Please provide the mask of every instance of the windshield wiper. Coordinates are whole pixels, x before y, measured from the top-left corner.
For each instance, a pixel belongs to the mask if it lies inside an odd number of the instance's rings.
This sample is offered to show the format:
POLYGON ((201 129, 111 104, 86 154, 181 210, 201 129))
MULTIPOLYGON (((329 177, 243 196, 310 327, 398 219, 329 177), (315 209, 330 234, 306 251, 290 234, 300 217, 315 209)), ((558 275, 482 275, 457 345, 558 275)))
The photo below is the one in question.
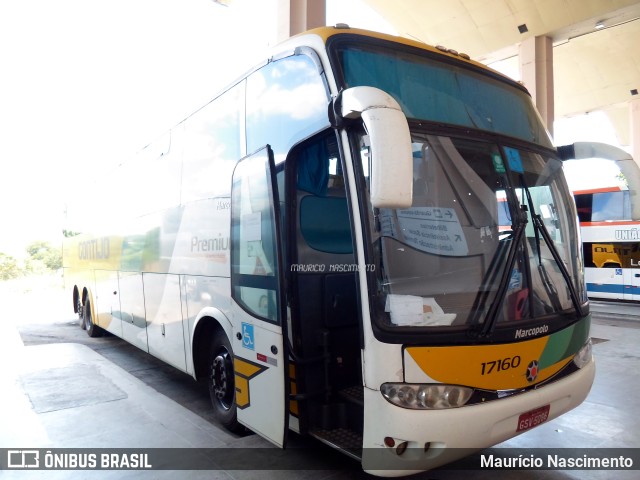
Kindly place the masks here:
MULTIPOLYGON (((535 206, 529 189, 525 183, 523 176, 521 179, 529 207, 532 219, 532 223, 534 230, 536 250, 538 259, 538 271, 546 292, 552 304, 555 311, 560 311, 562 307, 557 290, 542 261, 540 236, 542 228, 546 228, 540 216, 536 212, 535 206)), ((552 248, 547 242, 550 249, 552 248)))
MULTIPOLYGON (((534 231, 539 264, 538 268, 543 283, 556 311, 561 311, 561 305, 556 288, 543 265, 540 246, 540 237, 541 235, 559 269, 567 286, 574 308, 580 317, 584 316, 583 311, 570 275, 560 256, 541 216, 536 213, 530 192, 523 178, 522 183, 527 198, 534 231)), ((526 217, 527 205, 521 205, 522 211, 520 220, 514 232, 514 239, 508 254, 507 264, 501 278, 496 296, 487 314, 480 336, 486 337, 492 333, 497 322, 498 314, 508 289, 509 283, 516 258, 516 254, 521 242, 525 228, 528 222, 526 217)))
MULTIPOLYGON (((520 218, 515 227, 507 257, 507 261, 498 285, 498 289, 495 297, 487 313, 480 335, 482 337, 489 335, 493 330, 497 321, 499 309, 501 308, 508 289, 513 268, 517 259, 517 254, 522 244, 522 239, 526 228, 527 220, 526 214, 523 209, 520 215, 520 218)), ((474 320, 480 313, 480 308, 475 311, 474 320)))
POLYGON ((521 175, 522 186, 525 191, 530 210, 535 236, 539 264, 538 269, 545 288, 556 311, 560 311, 562 309, 556 288, 548 274, 542 261, 539 236, 542 236, 554 260, 558 266, 564 280, 567 286, 574 307, 577 313, 580 317, 584 316, 583 310, 578 298, 573 281, 565 265, 545 224, 540 215, 536 213, 534 205, 530 191, 524 179, 521 175))

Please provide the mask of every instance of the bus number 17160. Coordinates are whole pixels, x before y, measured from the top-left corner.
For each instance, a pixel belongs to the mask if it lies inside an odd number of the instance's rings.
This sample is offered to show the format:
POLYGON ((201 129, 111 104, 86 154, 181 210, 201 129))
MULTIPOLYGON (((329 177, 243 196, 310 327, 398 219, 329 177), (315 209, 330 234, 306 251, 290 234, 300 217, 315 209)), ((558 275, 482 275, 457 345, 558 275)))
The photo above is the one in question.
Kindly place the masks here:
POLYGON ((506 370, 513 368, 517 368, 520 364, 521 360, 520 356, 516 355, 517 356, 485 362, 481 363, 481 375, 486 375, 506 370))

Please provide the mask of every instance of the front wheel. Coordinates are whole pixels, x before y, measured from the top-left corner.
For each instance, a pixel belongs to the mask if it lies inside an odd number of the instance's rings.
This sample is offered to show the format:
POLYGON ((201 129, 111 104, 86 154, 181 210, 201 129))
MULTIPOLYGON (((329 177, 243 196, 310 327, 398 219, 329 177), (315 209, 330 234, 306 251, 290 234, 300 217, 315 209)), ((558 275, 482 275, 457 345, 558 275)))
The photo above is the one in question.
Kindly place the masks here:
POLYGON ((209 361, 209 375, 208 380, 210 396, 215 416, 219 423, 229 430, 235 433, 240 433, 244 431, 244 427, 237 422, 237 406, 235 400, 235 379, 232 348, 227 337, 223 331, 217 331, 213 336, 210 350, 209 361))

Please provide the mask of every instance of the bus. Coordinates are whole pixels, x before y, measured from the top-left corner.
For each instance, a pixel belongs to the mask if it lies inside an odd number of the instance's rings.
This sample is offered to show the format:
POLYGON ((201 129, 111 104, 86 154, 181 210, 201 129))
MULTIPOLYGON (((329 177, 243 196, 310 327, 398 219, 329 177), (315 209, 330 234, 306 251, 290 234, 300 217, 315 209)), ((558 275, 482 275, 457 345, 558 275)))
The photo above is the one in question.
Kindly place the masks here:
POLYGON ((525 87, 453 50, 340 25, 297 35, 275 48, 268 58, 136 156, 79 195, 73 229, 82 234, 68 238, 63 252, 66 283, 81 325, 91 337, 108 331, 209 385, 213 410, 220 424, 233 431, 245 427, 284 448, 290 431, 317 439, 359 460, 366 471, 386 476, 431 469, 520 434, 575 408, 586 398, 596 374, 589 335, 590 319, 575 206, 562 169, 562 163, 525 87), (508 228, 500 226, 498 209, 505 210, 508 228))
POLYGON ((585 277, 588 296, 594 299, 633 301, 640 301, 640 221, 632 219, 630 194, 629 190, 618 187, 608 187, 596 189, 575 191, 574 195, 579 217, 583 246, 583 252, 585 263, 585 277))

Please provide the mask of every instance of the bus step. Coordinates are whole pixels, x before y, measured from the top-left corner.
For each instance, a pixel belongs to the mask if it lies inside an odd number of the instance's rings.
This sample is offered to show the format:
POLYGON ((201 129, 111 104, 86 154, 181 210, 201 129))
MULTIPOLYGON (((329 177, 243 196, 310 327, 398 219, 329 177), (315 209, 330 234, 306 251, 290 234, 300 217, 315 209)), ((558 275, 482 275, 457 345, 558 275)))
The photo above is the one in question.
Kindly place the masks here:
POLYGON ((348 387, 344 389, 339 391, 339 396, 343 399, 349 402, 354 403, 361 406, 364 406, 363 393, 363 385, 353 385, 355 386, 348 387))
POLYGON ((355 431, 345 428, 337 428, 335 429, 315 429, 310 432, 311 436, 328 445, 357 460, 361 460, 362 454, 362 435, 355 431))

